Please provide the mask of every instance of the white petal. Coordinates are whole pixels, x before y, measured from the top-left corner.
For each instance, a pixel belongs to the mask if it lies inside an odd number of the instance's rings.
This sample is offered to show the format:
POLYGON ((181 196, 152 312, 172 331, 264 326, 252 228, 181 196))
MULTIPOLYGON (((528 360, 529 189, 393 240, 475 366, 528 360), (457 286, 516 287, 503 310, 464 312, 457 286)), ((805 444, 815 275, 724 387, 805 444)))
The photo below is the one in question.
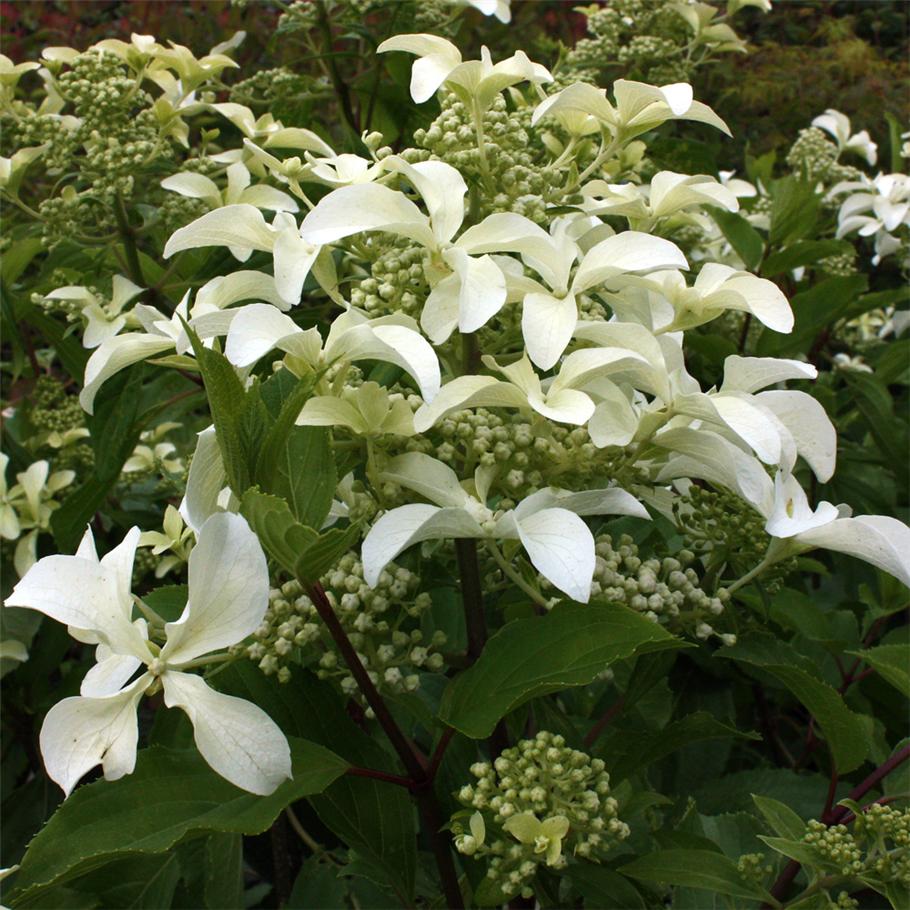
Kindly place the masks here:
POLYGON ((305 280, 321 249, 302 239, 296 230, 286 229, 277 232, 273 249, 275 280, 276 287, 282 299, 292 306, 299 302, 305 280))
POLYGON ((413 490, 438 505, 444 507, 463 508, 470 498, 460 484, 456 473, 446 464, 424 453, 413 452, 401 455, 392 459, 381 473, 381 478, 413 490))
POLYGON ((857 557, 896 577, 905 585, 910 586, 910 528, 898 520, 887 516, 864 516, 852 518, 839 518, 821 527, 798 535, 797 539, 800 543, 813 547, 821 547, 857 557))
POLYGON ((58 702, 46 715, 39 738, 41 752, 48 775, 69 795, 80 779, 91 769, 101 763, 107 780, 116 780, 133 771, 135 765, 138 728, 136 711, 139 700, 153 678, 146 674, 122 691, 104 698, 70 697, 58 702))
POLYGON ((116 694, 133 675, 142 664, 138 658, 130 656, 111 654, 91 667, 81 683, 80 692, 82 696, 98 698, 116 694))
POLYGON ((525 517, 543 509, 556 507, 568 510, 578 515, 590 515, 617 514, 649 519, 649 514, 642 504, 628 492, 618 487, 604 489, 573 492, 549 486, 527 497, 514 510, 515 518, 522 522, 525 517))
POLYGON ((437 283, 426 299, 420 317, 420 326, 433 343, 438 345, 446 341, 457 327, 459 321, 462 286, 462 278, 453 272, 437 283))
POLYGON ((392 510, 384 514, 372 527, 363 542, 361 553, 364 570, 364 578, 371 587, 375 586, 384 567, 400 553, 415 543, 430 539, 469 538, 481 538, 485 535, 478 523, 462 508, 443 508, 422 504, 410 504, 392 510))
POLYGON ((612 382, 606 381, 598 385, 598 404, 588 423, 588 431, 594 445, 600 448, 608 446, 624 446, 631 442, 639 426, 639 416, 622 390, 612 382))
POLYGON ((427 216, 402 193, 379 184, 367 183, 338 188, 322 198, 313 210, 308 213, 300 227, 300 235, 311 244, 324 245, 363 231, 378 230, 400 234, 432 248, 436 243, 427 216))
POLYGON ((425 201, 430 217, 434 234, 440 242, 449 242, 463 222, 464 215, 464 197, 467 192, 467 186, 461 174, 453 167, 441 161, 431 160, 412 165, 400 158, 396 157, 383 161, 386 169, 397 171, 405 176, 417 190, 425 201))
POLYGON ((813 379, 817 377, 817 369, 810 364, 795 360, 766 357, 742 357, 738 355, 729 355, 724 362, 724 379, 721 391, 739 391, 751 393, 783 381, 794 379, 813 379))
POLYGON ((775 478, 775 491, 774 508, 765 526, 767 533, 776 538, 791 538, 803 532, 810 531, 831 523, 838 518, 838 509, 829 502, 821 502, 814 511, 809 504, 806 494, 795 477, 785 471, 779 471, 775 478))
POLYGON ((721 420, 753 449, 761 460, 769 464, 780 463, 782 455, 782 440, 774 421, 770 419, 766 411, 753 400, 741 393, 709 395, 710 402, 716 410, 721 420))
POLYGON ((79 397, 80 404, 87 413, 92 414, 94 399, 103 383, 126 367, 174 348, 174 341, 164 336, 141 333, 131 333, 106 339, 92 354, 85 367, 84 385, 79 397))
POLYGON ((585 255, 573 281, 573 289, 578 292, 591 288, 610 278, 625 272, 678 268, 687 269, 688 263, 681 250, 673 243, 662 238, 636 231, 626 231, 604 240, 592 247, 585 255))
MULTIPOLYGON (((124 588, 117 569, 94 561, 74 556, 53 555, 41 559, 31 567, 6 600, 6 605, 34 609, 64 624, 93 632, 116 653, 144 658, 149 655, 141 634, 131 623, 132 598, 129 587, 124 588)), ((138 533, 130 539, 134 551, 138 538, 138 533)))
POLYGON ((221 195, 219 188, 211 179, 202 174, 193 172, 181 172, 168 177, 162 180, 160 185, 165 189, 187 197, 199 199, 210 199, 215 206, 220 205, 221 195))
POLYGON ((533 293, 525 296, 522 306, 522 332, 528 355, 535 365, 547 371, 554 366, 570 341, 578 319, 577 305, 573 295, 569 295, 561 299, 547 294, 533 293))
POLYGON ((533 566, 556 587, 576 602, 587 603, 590 597, 595 561, 594 538, 584 521, 572 512, 559 508, 549 508, 533 513, 517 522, 520 539, 533 566))
POLYGON ((467 255, 460 249, 454 248, 446 252, 444 259, 453 266, 460 280, 459 297, 459 330, 464 333, 474 332, 487 323, 502 307, 506 300, 506 280, 502 272, 490 256, 472 257, 467 255))
POLYGON ((239 309, 232 320, 225 345, 225 355, 232 364, 239 367, 251 366, 266 354, 292 339, 296 335, 304 334, 302 329, 288 316, 268 304, 250 304, 239 309))
POLYGON ((241 516, 229 513, 217 513, 209 518, 202 527, 188 561, 188 603, 179 621, 166 624, 167 641, 161 653, 162 659, 179 664, 241 641, 259 626, 268 607, 269 576, 266 560, 258 539, 241 516))
POLYGON ((214 307, 220 310, 241 301, 267 302, 284 309, 287 305, 279 294, 273 276, 254 270, 240 270, 223 276, 218 276, 210 280, 197 291, 195 296, 194 311, 197 307, 204 311, 214 307))
POLYGON ((284 211, 294 213, 299 212, 299 207, 295 200, 288 194, 276 188, 264 184, 260 184, 244 190, 241 197, 244 202, 258 208, 278 212, 284 211))
POLYGON ((792 390, 765 391, 755 396, 757 402, 771 410, 793 437, 798 451, 810 466, 817 477, 824 484, 834 475, 837 453, 836 431, 823 406, 815 399, 803 392, 792 390))
POLYGON ((425 404, 419 408, 414 417, 414 425, 417 432, 424 432, 454 410, 476 407, 496 407, 517 408, 528 407, 528 401, 525 395, 511 383, 503 382, 492 377, 466 375, 455 379, 443 386, 430 405, 425 404))
POLYGON ((386 350, 379 359, 387 360, 400 366, 414 378, 426 403, 432 401, 438 392, 441 384, 441 377, 438 359, 432 347, 419 333, 403 326, 393 325, 373 325, 372 332, 382 345, 386 346, 386 350))
POLYGON ((180 513, 186 523, 197 535, 205 521, 220 509, 218 503, 222 491, 227 484, 226 473, 214 426, 212 426, 198 433, 196 446, 188 473, 185 494, 180 506, 180 513))
POLYGON ((201 755, 218 774, 242 789, 260 795, 269 795, 285 780, 292 777, 290 750, 287 740, 278 725, 258 706, 243 699, 217 692, 208 686, 200 676, 169 670, 162 675, 165 704, 169 707, 178 707, 185 711, 193 725, 195 743, 201 755))
POLYGON ((249 204, 237 204, 222 207, 209 212, 177 231, 169 238, 164 251, 165 259, 182 250, 210 246, 233 246, 271 252, 274 240, 274 232, 258 209, 249 204))
POLYGON ((581 426, 585 424, 593 414, 595 407, 593 400, 585 393, 572 389, 552 390, 543 398, 533 395, 529 396, 529 401, 533 409, 548 419, 558 422, 581 426))

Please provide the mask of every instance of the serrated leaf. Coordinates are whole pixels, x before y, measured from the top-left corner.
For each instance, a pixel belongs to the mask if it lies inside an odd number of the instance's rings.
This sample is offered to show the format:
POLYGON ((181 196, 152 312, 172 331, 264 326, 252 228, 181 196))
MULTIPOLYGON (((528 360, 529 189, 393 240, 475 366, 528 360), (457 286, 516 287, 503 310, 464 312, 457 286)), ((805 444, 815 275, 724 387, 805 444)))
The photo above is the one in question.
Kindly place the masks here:
POLYGON ((295 572, 298 578, 306 583, 316 581, 330 569, 339 559, 359 542, 361 536, 360 525, 353 524, 343 529, 332 528, 320 534, 317 539, 305 547, 295 563, 295 572))
POLYGON ((760 740, 761 736, 753 731, 741 731, 720 721, 705 711, 697 711, 671 723, 659 731, 649 731, 635 737, 617 736, 616 747, 627 747, 623 753, 617 754, 610 749, 606 759, 612 776, 619 780, 625 779, 631 773, 665 757, 691 743, 722 738, 734 737, 743 739, 760 740))
POLYGON ((236 495, 241 496, 250 485, 250 476, 244 444, 242 424, 246 391, 234 368, 224 355, 204 347, 197 335, 189 326, 185 326, 203 379, 215 430, 229 485, 236 495))
POLYGON ((642 857, 620 867, 618 871, 633 878, 648 882, 701 889, 716 893, 754 900, 772 900, 768 892, 742 875, 733 861, 722 854, 707 850, 684 850, 665 850, 642 857))
POLYGON ((298 560, 301 554, 318 539, 318 534, 310 528, 305 527, 295 520, 286 502, 278 497, 260 492, 257 488, 247 489, 241 501, 240 511, 256 534, 269 555, 289 573, 295 574, 298 560))
POLYGON ((730 647, 724 647, 715 652, 715 657, 738 660, 758 666, 778 679, 811 713, 827 743, 839 775, 853 770, 863 763, 868 753, 869 744, 862 718, 846 706, 841 695, 829 685, 799 666, 787 666, 774 662, 778 659, 773 656, 768 657, 748 648, 742 642, 730 647))
POLYGON ((759 834, 758 838, 779 853, 802 864, 809 866, 819 865, 821 861, 820 855, 810 846, 794 839, 779 837, 772 837, 759 834))
MULTIPOLYGON (((417 862, 415 817, 411 799, 404 788, 362 777, 346 775, 336 780, 323 792, 308 799, 324 824, 374 868, 374 873, 408 906, 413 893, 417 862)), ((223 689, 264 707, 286 733, 293 733, 322 744, 355 765, 401 774, 401 769, 385 750, 353 722, 332 687, 297 667, 290 681, 284 685, 265 676, 249 663, 237 663, 218 675, 223 689)))
POLYGON ((585 899, 585 906, 591 908, 611 908, 611 910, 644 910, 646 905, 641 895, 630 881, 618 873, 601 865, 581 860, 569 866, 566 872, 573 885, 585 899))
POLYGON ((330 510, 337 481, 335 465, 330 442, 330 430, 324 427, 294 426, 279 451, 275 472, 266 485, 267 490, 280 496, 288 502, 292 512, 299 522, 309 527, 318 528, 322 526, 330 510))
POLYGON ((878 674, 901 692, 905 697, 910 698, 910 654, 906 645, 894 644, 885 644, 870 649, 845 652, 858 657, 875 669, 878 674))
POLYGON ((216 774, 196 752, 155 747, 139 751, 135 772, 117 781, 100 780, 76 789, 33 840, 24 857, 16 881, 16 896, 26 896, 38 889, 67 880, 123 854, 161 853, 185 838, 211 831, 257 834, 267 830, 284 807, 302 797, 321 792, 344 773, 348 763, 319 744, 300 739, 290 739, 294 779, 286 781, 268 797, 255 796, 237 788, 216 774))
POLYGON ((752 794, 753 801, 772 830, 781 837, 793 839, 799 839, 806 830, 806 826, 802 819, 788 806, 781 802, 769 797, 752 794))
POLYGON ((512 621, 490 638, 477 662, 450 683, 443 696, 439 716, 445 723, 476 739, 487 737, 501 718, 530 699, 573 686, 586 685, 614 661, 642 653, 687 646, 659 626, 631 610, 621 607, 576 606, 567 604, 556 608, 546 616, 512 621))
POLYGON ((807 236, 814 226, 818 216, 820 197, 816 191, 814 183, 801 180, 793 176, 787 176, 774 181, 771 185, 771 203, 769 244, 773 246, 791 243, 807 236))
POLYGON ((845 253, 852 250, 852 245, 846 241, 834 240, 809 240, 797 242, 776 253, 769 255, 762 265, 761 271, 762 277, 772 277, 800 267, 816 264, 820 259, 845 253))
POLYGON ((741 215, 718 208, 711 208, 711 214, 725 236, 748 270, 755 271, 761 262, 764 252, 764 242, 757 230, 741 215))

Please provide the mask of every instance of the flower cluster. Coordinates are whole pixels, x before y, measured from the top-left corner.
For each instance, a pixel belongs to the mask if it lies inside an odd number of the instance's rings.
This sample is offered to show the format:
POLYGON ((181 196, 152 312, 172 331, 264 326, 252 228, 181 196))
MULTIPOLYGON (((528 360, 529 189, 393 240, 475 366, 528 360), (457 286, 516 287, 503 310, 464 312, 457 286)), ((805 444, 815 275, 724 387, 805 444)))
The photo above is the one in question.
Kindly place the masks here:
POLYGON ((563 737, 543 730, 532 739, 523 740, 497 757, 492 764, 480 761, 470 767, 476 782, 463 786, 457 793, 460 803, 476 811, 470 816, 469 833, 464 833, 460 815, 453 825, 456 850, 465 855, 489 859, 487 876, 506 896, 534 894, 530 884, 541 865, 563 869, 572 855, 599 862, 618 843, 630 835, 629 827, 618 818, 618 802, 610 794, 609 776, 602 761, 567 746, 563 737))
POLYGON ((811 848, 818 857, 819 865, 826 869, 852 879, 867 876, 884 883, 894 882, 904 888, 910 888, 910 810, 874 803, 856 817, 851 830, 844 824, 828 826, 818 820, 810 820, 801 842, 811 848))
MULTIPOLYGON (((384 569, 373 589, 364 582, 364 566, 354 553, 348 553, 321 579, 327 598, 375 685, 382 692, 397 693, 414 691, 420 686, 420 671, 439 671, 443 665, 443 656, 439 650, 446 642, 445 634, 438 631, 426 641, 419 627, 421 617, 431 605, 431 595, 418 591, 419 578, 408 570, 391 563, 384 569)), ((267 675, 277 674, 279 682, 290 681, 293 664, 316 666, 319 677, 335 679, 348 697, 358 697, 356 682, 344 665, 311 600, 297 581, 290 581, 270 590, 268 610, 251 643, 240 649, 267 675)))

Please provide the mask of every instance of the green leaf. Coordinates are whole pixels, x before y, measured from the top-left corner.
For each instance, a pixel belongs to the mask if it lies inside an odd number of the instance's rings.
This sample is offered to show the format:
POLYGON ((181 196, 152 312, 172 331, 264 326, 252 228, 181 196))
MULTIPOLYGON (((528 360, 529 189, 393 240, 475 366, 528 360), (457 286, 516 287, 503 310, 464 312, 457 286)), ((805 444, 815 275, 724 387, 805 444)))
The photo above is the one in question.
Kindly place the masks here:
POLYGON ((744 263, 746 268, 751 271, 757 270, 764 254, 764 242, 757 230, 741 215, 717 208, 711 208, 711 214, 726 238, 744 263))
POLYGON ((142 596, 142 601, 153 610, 167 622, 174 622, 178 621, 188 601, 188 585, 182 584, 180 585, 169 585, 160 587, 142 596))
POLYGON ((815 265, 821 259, 851 251, 853 246, 847 241, 833 240, 808 240, 797 242, 776 253, 769 255, 762 264, 761 273, 763 277, 771 277, 788 272, 798 267, 815 265))
POLYGON ((254 834, 266 831, 283 808, 302 797, 321 792, 346 771, 347 763, 337 755, 315 743, 292 738, 293 779, 283 783, 272 795, 262 798, 239 789, 216 774, 196 752, 153 747, 140 751, 134 773, 114 782, 102 780, 80 787, 69 797, 29 845, 17 877, 16 895, 25 896, 40 888, 66 881, 119 855, 163 852, 187 837, 213 831, 254 834))
POLYGON ((218 442, 230 487, 240 497, 250 485, 250 475, 244 446, 243 417, 245 408, 246 392, 233 366, 221 353, 204 347, 196 334, 188 325, 184 327, 191 341, 204 383, 218 442))
POLYGON ((50 519, 50 526, 59 550, 64 553, 70 553, 76 550, 88 524, 105 501, 108 493, 114 481, 102 482, 92 477, 81 486, 64 499, 62 506, 53 512, 50 519))
POLYGON ((618 734, 615 741, 611 740, 613 748, 607 749, 605 758, 612 777, 620 781, 638 770, 694 742, 734 737, 743 739, 760 740, 761 736, 754 732, 744 732, 720 721, 705 711, 697 711, 669 724, 660 731, 646 731, 634 737, 618 734))
POLYGON ((761 335, 755 352, 759 356, 788 356, 806 351, 820 333, 842 317, 846 311, 867 288, 869 279, 863 274, 830 277, 816 284, 811 288, 795 295, 790 299, 795 318, 794 330, 788 335, 766 332, 761 335))
POLYGON ((779 853, 802 864, 812 867, 821 864, 821 858, 814 848, 809 845, 793 839, 781 837, 771 837, 759 834, 758 838, 779 853))
MULTIPOLYGON (((404 788, 362 777, 346 775, 339 778, 320 794, 308 797, 310 802, 324 824, 371 866, 372 878, 382 882, 408 906, 413 894, 417 863, 415 818, 411 799, 404 788)), ((265 676, 248 661, 229 666, 218 678, 223 689, 250 700, 263 707, 285 731, 322 744, 355 765, 401 774, 395 761, 383 748, 352 721, 334 688, 297 668, 290 682, 283 684, 265 676)))
POLYGON ((868 753, 869 744, 863 719, 847 707, 842 697, 836 690, 801 667, 777 664, 777 657, 763 655, 739 643, 731 647, 724 647, 715 652, 715 657, 737 660, 758 666, 778 679, 811 713, 827 743, 839 774, 844 774, 857 768, 862 764, 868 753))
POLYGON ((532 699, 568 687, 586 685, 614 661, 647 652, 687 646, 654 623, 627 608, 563 605, 545 616, 513 621, 490 638, 477 662, 450 683, 443 696, 439 716, 445 723, 476 739, 488 737, 501 717, 532 699))
POLYGON ((265 486, 266 491, 279 495, 289 503, 292 513, 302 524, 315 528, 321 527, 330 510, 337 482, 336 470, 330 442, 330 430, 324 427, 294 426, 290 432, 280 450, 274 473, 265 486))
POLYGON ((581 894, 585 901, 585 906, 591 908, 611 908, 611 910, 645 910, 645 902, 635 886, 619 873, 600 865, 582 860, 569 866, 566 872, 573 885, 581 894))
POLYGON ((312 910, 312 908, 340 908, 346 906, 345 898, 347 890, 343 879, 338 876, 338 868, 331 863, 323 860, 318 856, 311 856, 302 864, 287 902, 285 906, 286 910, 312 910))
POLYGON ((40 238, 32 236, 23 238, 13 243, 4 251, 0 268, 0 277, 6 285, 12 286, 29 265, 34 257, 44 249, 44 244, 40 238))
POLYGON ((269 555, 289 573, 296 574, 297 561, 302 553, 319 539, 317 532, 300 524, 291 513, 287 503, 278 497, 260 492, 256 487, 246 491, 242 498, 240 511, 256 534, 269 555))
POLYGON ((844 376, 853 396, 854 405, 862 416, 883 455, 894 465, 903 464, 910 442, 906 423, 895 418, 893 400, 887 388, 874 376, 853 371, 845 371, 844 376))
POLYGON ((653 853, 619 867, 619 872, 642 881, 671 885, 690 887, 752 900, 770 900, 771 896, 763 888, 749 880, 739 872, 735 863, 724 855, 707 850, 670 849, 653 853))
POLYGON ((796 839, 800 838, 806 830, 806 826, 802 819, 787 805, 779 801, 769 797, 752 794, 753 801, 772 830, 778 835, 785 838, 796 839))
POLYGON ((849 651, 845 653, 859 657, 873 668, 879 675, 890 683, 902 693, 905 697, 910 698, 910 655, 906 646, 898 644, 884 644, 867 650, 849 651))
POLYGON ((792 175, 774 181, 771 186, 771 206, 769 240, 771 246, 787 245, 804 237, 812 230, 818 217, 820 198, 812 182, 800 180, 792 175))
POLYGON ((295 563, 295 573, 300 580, 306 582, 315 582, 330 569, 339 559, 359 542, 361 535, 360 525, 353 524, 344 529, 333 528, 320 534, 316 540, 306 546, 295 563))
POLYGON ((105 383, 95 400, 94 414, 87 417, 86 423, 91 435, 91 440, 94 453, 94 474, 100 482, 117 480, 123 465, 132 453, 139 439, 140 426, 136 423, 145 364, 139 363, 121 372, 105 383))

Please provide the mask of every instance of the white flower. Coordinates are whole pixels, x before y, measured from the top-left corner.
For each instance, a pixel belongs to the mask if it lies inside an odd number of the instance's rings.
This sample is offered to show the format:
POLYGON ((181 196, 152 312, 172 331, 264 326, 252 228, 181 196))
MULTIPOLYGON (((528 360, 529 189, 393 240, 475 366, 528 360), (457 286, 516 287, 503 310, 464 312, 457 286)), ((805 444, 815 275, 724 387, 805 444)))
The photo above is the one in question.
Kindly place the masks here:
POLYGON ((424 303, 420 325, 433 343, 443 343, 456 328, 463 333, 476 331, 501 309, 506 301, 506 278, 488 253, 521 250, 547 239, 546 233, 527 218, 513 213, 495 213, 465 231, 457 240, 453 239, 464 221, 467 187, 459 171, 442 161, 427 161, 412 165, 397 157, 383 160, 384 169, 399 172, 420 193, 429 214, 424 214, 405 194, 380 184, 366 183, 343 187, 325 196, 303 220, 299 235, 309 244, 324 245, 363 231, 385 231, 412 239, 426 248, 430 257, 424 267, 432 290, 424 303))
POLYGON ((235 162, 226 168, 227 185, 223 192, 211 178, 197 172, 181 172, 161 180, 161 187, 186 197, 201 199, 211 208, 215 209, 231 204, 248 204, 257 208, 280 212, 284 211, 296 213, 299 209, 295 200, 282 191, 264 184, 251 186, 251 173, 243 163, 235 162))
POLYGON ((562 857, 562 840, 568 832, 570 825, 569 819, 562 815, 551 816, 541 822, 532 812, 523 812, 506 819, 502 828, 514 836, 521 844, 533 845, 535 854, 546 854, 546 862, 548 866, 558 866, 562 857))
POLYGON ((214 427, 210 426, 198 434, 196 448, 189 468, 185 493, 179 508, 180 515, 197 536, 208 518, 218 512, 238 510, 236 500, 227 484, 226 472, 214 427))
POLYGON ((265 304, 251 304, 230 312, 232 316, 225 346, 225 355, 237 367, 250 366, 275 348, 289 354, 291 366, 303 370, 312 370, 328 366, 335 362, 371 359, 381 360, 398 365, 414 378, 425 400, 430 401, 439 389, 440 375, 438 360, 431 346, 419 333, 414 322, 407 316, 396 314, 371 320, 354 309, 340 315, 333 321, 324 344, 317 328, 301 329, 290 317, 265 304))
POLYGON ((621 276, 612 282, 624 291, 610 298, 616 309, 626 319, 636 319, 656 332, 665 333, 686 330, 710 321, 730 309, 748 312, 773 331, 785 333, 792 332, 794 317, 787 298, 773 282, 719 263, 705 263, 691 287, 687 286, 684 276, 677 270, 658 271, 644 276, 621 276), (636 294, 634 288, 645 293, 636 294))
POLYGON ((693 99, 692 87, 686 83, 676 83, 659 87, 627 80, 617 80, 613 86, 616 107, 607 100, 606 91, 585 83, 575 83, 549 97, 536 107, 532 119, 532 126, 545 116, 554 114, 574 135, 582 135, 604 128, 626 140, 651 130, 668 120, 681 119, 707 123, 731 136, 728 126, 708 106, 693 99))
POLYGON ((881 259, 897 251, 901 246, 901 241, 893 234, 902 226, 910 226, 910 177, 899 173, 878 175, 871 181, 867 178, 863 181, 841 183, 832 188, 828 198, 833 198, 851 190, 859 190, 846 198, 839 209, 837 237, 841 238, 855 231, 862 237, 874 236, 876 254, 872 261, 872 265, 878 265, 881 259))
POLYGON ((379 46, 377 52, 402 51, 414 54, 419 58, 412 67, 411 94, 416 103, 426 102, 444 83, 469 106, 480 112, 486 110, 502 90, 523 81, 529 81, 537 85, 552 81, 552 76, 546 68, 530 61, 523 51, 517 51, 513 56, 494 65, 488 49, 483 46, 480 61, 463 62, 460 51, 446 39, 428 34, 405 34, 386 39, 379 46))
POLYGON ((577 295, 600 285, 611 282, 622 274, 675 267, 688 268, 686 258, 676 245, 665 239, 636 231, 622 232, 596 243, 584 252, 571 238, 572 223, 562 219, 554 224, 554 234, 526 244, 521 252, 524 263, 542 276, 544 285, 522 275, 508 276, 510 296, 518 289, 522 303, 522 332, 528 356, 541 369, 551 369, 566 349, 578 321, 577 295), (570 274, 576 257, 581 260, 570 282, 570 274))
POLYGON ((839 149, 852 151, 864 158, 871 165, 875 165, 877 160, 877 144, 871 140, 868 131, 864 130, 851 136, 851 126, 850 119, 842 113, 834 109, 827 109, 825 113, 814 118, 811 125, 827 132, 836 140, 839 149))
POLYGON ((296 421, 297 425, 326 426, 343 426, 362 436, 372 436, 390 433, 402 436, 411 436, 415 432, 412 410, 407 401, 400 397, 393 402, 385 389, 374 382, 364 382, 359 387, 343 389, 340 396, 312 396, 306 403, 296 421))
POLYGON ((501 22, 505 24, 509 23, 511 19, 510 0, 454 0, 454 2, 470 6, 476 9, 484 15, 489 16, 493 16, 501 22))
POLYGON ((818 548, 829 549, 859 558, 894 576, 905 585, 910 586, 910 527, 892 517, 868 515, 851 517, 849 507, 838 507, 822 501, 813 512, 805 494, 795 478, 782 470, 775 478, 773 505, 765 510, 766 532, 775 538, 766 558, 769 564, 790 555, 818 548))
POLYGON ((123 275, 114 275, 112 282, 112 299, 107 303, 84 286, 67 286, 56 289, 45 295, 48 300, 70 300, 80 302, 82 306, 82 314, 86 321, 86 328, 83 338, 83 346, 89 349, 96 348, 104 341, 116 335, 127 325, 129 314, 123 312, 123 307, 144 291, 123 275))
POLYGON ((429 539, 467 538, 520 541, 534 567, 556 587, 578 602, 588 602, 595 565, 594 540, 589 529, 579 516, 610 513, 649 518, 642 505, 628 493, 618 488, 573 493, 553 488, 544 489, 526 498, 514 510, 495 512, 486 506, 487 487, 491 478, 479 469, 474 480, 475 497, 463 488, 454 471, 445 464, 422 453, 408 453, 391 460, 380 478, 413 490, 437 505, 411 504, 388 511, 374 524, 363 543, 362 552, 365 581, 375 587, 384 566, 411 545, 429 539))
POLYGON ((740 178, 735 177, 736 171, 732 171, 719 170, 719 176, 720 182, 726 187, 738 198, 753 198, 757 196, 758 192, 755 186, 751 183, 740 178))
POLYGON ((155 578, 161 578, 174 568, 186 563, 194 543, 194 529, 185 526, 181 514, 174 506, 169 504, 166 509, 163 521, 163 532, 151 531, 142 532, 137 546, 151 546, 153 555, 158 556, 170 550, 172 554, 160 560, 155 570, 155 578))
POLYGON ((655 174, 648 186, 637 186, 633 184, 609 184, 601 180, 591 181, 583 187, 582 192, 585 199, 584 210, 592 215, 619 215, 629 218, 631 228, 649 231, 658 220, 689 208, 708 205, 717 206, 732 212, 738 211, 739 205, 736 197, 732 190, 708 175, 688 175, 665 171, 655 174))
POLYGON ((6 605, 32 608, 70 626, 78 639, 99 644, 99 661, 82 680, 81 695, 64 699, 47 712, 39 743, 48 773, 68 795, 87 771, 100 763, 109 781, 131 773, 135 765, 138 734, 136 708, 143 694, 162 688, 166 706, 183 708, 193 724, 196 747, 214 770, 237 786, 257 794, 269 794, 292 773, 287 740, 274 722, 255 704, 214 691, 201 678, 186 671, 204 657, 243 640, 259 626, 268 606, 269 572, 257 539, 240 516, 221 514, 209 518, 189 559, 189 600, 179 620, 150 630, 167 638, 161 647, 150 640, 146 620, 131 621, 133 602, 129 581, 140 530, 133 528, 121 544, 99 561, 89 530, 75 556, 49 556, 39 561, 15 588, 6 605), (127 682, 144 665, 143 675, 127 682))

